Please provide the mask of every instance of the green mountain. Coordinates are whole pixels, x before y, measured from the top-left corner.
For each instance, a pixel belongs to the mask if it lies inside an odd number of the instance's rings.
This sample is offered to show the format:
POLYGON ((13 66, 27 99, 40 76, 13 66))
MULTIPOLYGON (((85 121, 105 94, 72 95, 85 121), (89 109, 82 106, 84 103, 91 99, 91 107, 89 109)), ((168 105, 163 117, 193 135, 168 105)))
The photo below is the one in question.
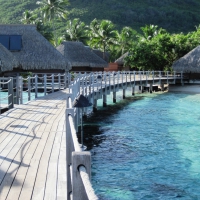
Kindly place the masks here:
MULTIPOLYGON (((89 25, 91 21, 95 18, 100 19, 107 19, 112 21, 116 25, 116 29, 120 30, 123 26, 129 26, 138 31, 140 30, 140 27, 151 24, 157 25, 163 28, 172 33, 174 33, 194 31, 196 26, 200 24, 200 0, 139 0, 74 0, 69 0, 71 5, 66 8, 70 13, 68 19, 79 18, 87 24, 89 25)), ((33 10, 39 6, 35 3, 39 0, 0 0, 0 24, 18 24, 23 12, 27 9, 33 10)), ((64 30, 65 22, 63 21, 56 24, 61 34, 64 30)))

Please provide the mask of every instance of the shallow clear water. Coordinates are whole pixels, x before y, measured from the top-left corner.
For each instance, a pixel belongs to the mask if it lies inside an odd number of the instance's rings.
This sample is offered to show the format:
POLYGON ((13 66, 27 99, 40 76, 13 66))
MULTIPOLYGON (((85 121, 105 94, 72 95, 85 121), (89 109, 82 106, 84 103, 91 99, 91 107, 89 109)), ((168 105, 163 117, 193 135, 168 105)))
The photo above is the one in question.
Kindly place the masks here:
POLYGON ((92 154, 92 181, 93 187, 101 200, 154 200, 158 199, 163 200, 181 199, 186 200, 193 200, 200 199, 200 102, 200 94, 168 93, 154 93, 152 94, 142 94, 131 97, 114 105, 108 106, 106 109, 100 110, 90 118, 86 120, 84 126, 85 142, 92 154))
MULTIPOLYGON (((0 104, 8 104, 8 92, 0 92, 0 104)), ((28 93, 27 92, 23 92, 23 103, 29 102, 28 101, 28 93)), ((30 96, 31 94, 31 100, 35 99, 35 93, 33 92, 31 92, 30 96)), ((38 93, 38 97, 44 96, 44 93, 38 93)))

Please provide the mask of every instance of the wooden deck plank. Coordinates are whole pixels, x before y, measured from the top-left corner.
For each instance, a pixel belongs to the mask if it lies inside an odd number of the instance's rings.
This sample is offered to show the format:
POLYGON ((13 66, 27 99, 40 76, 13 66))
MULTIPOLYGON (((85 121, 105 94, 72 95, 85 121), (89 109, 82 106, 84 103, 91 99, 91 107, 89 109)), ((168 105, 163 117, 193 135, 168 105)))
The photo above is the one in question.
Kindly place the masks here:
POLYGON ((57 200, 60 200, 67 199, 66 184, 67 180, 66 163, 66 159, 62 159, 65 158, 66 158, 66 136, 65 132, 63 132, 61 146, 60 150, 60 154, 58 162, 58 171, 57 188, 57 200))
MULTIPOLYGON (((7 145, 7 147, 4 151, 6 150, 8 153, 11 148, 13 150, 11 151, 17 152, 17 146, 20 146, 23 142, 23 138, 26 137, 34 137, 34 133, 33 135, 30 135, 30 131, 25 131, 27 130, 27 126, 26 125, 30 124, 30 121, 26 121, 24 120, 20 122, 19 120, 15 122, 16 126, 17 126, 21 127, 20 126, 23 121, 23 125, 22 126, 26 127, 25 129, 23 128, 19 129, 22 131, 17 131, 17 128, 13 129, 13 135, 15 135, 15 138, 16 139, 9 142, 12 142, 12 146, 11 144, 9 149, 7 145), (16 140, 16 143, 13 142, 15 141, 16 140), (17 134, 15 133, 16 131, 17 133, 17 134), (22 140, 21 138, 22 136, 22 140), (16 144, 18 145, 15 145, 16 144)), ((2 151, 1 156, 5 156, 7 155, 3 152, 2 151)), ((29 118, 34 117, 34 115, 30 115, 29 118)), ((9 157, 11 159, 13 159, 13 157, 10 157, 10 154, 9 157)), ((6 144, 5 141, 4 144, 6 144)), ((11 133, 10 135, 12 135, 11 133)))
MULTIPOLYGON (((28 170, 27 175, 25 180, 24 185, 23 187, 28 185, 29 189, 30 190, 22 190, 21 194, 20 195, 20 199, 24 199, 28 197, 32 198, 31 197, 33 188, 35 183, 35 179, 32 176, 36 177, 37 175, 37 171, 39 166, 40 160, 40 158, 42 155, 43 150, 46 143, 46 139, 44 139, 42 145, 39 146, 41 147, 37 149, 35 155, 32 159, 33 163, 30 163, 30 164, 32 167, 28 170), (25 191, 27 192, 24 192, 25 191)), ((47 134, 45 135, 46 137, 50 135, 50 139, 52 135, 52 141, 53 143, 56 135, 55 133, 50 133, 49 135, 47 134)), ((52 148, 52 144, 51 143, 50 148, 52 148)), ((44 168, 43 171, 48 170, 44 168)), ((44 128, 43 126, 42 129, 44 128)))
MULTIPOLYGON (((29 167, 25 167, 24 166, 22 162, 20 163, 19 169, 15 177, 15 179, 12 185, 12 187, 9 193, 7 198, 9 199, 13 199, 13 197, 19 197, 23 183, 27 173, 27 171, 29 167), (20 184, 19 182, 18 180, 20 180, 20 184)), ((26 166, 29 166, 30 164, 30 162, 31 158, 35 152, 34 145, 33 148, 28 148, 28 150, 23 158, 23 161, 28 161, 29 163, 29 165, 27 163, 26 166)), ((38 143, 41 142, 41 139, 43 135, 43 132, 37 132, 37 135, 33 136, 35 137, 27 142, 31 143, 32 141, 33 140, 38 140, 38 143)), ((38 146, 37 143, 36 146, 38 146)))
MULTIPOLYGON (((43 153, 40 165, 38 171, 37 176, 33 193, 32 199, 36 199, 35 200, 43 198, 45 194, 45 190, 47 186, 46 185, 47 175, 49 172, 47 171, 49 166, 51 162, 49 159, 50 159, 51 153, 52 151, 54 154, 57 152, 53 151, 52 150, 52 149, 55 139, 50 139, 47 141, 47 145, 45 147, 44 153, 43 153), (44 170, 45 169, 47 170, 44 170)), ((55 137, 60 135, 60 133, 53 131, 54 130, 59 126, 59 122, 58 120, 54 122, 54 125, 55 126, 51 127, 55 129, 51 130, 52 135, 50 136, 55 138, 55 137)), ((50 190, 54 190, 56 189, 55 187, 51 187, 50 190)), ((53 171, 54 169, 53 173, 56 174, 55 171, 56 168, 54 166, 53 171)))
MULTIPOLYGON (((57 184, 58 167, 58 163, 60 152, 60 151, 62 140, 63 131, 58 131, 57 130, 56 135, 52 149, 52 151, 49 162, 50 163, 52 164, 48 166, 47 180, 46 183, 45 194, 44 199, 48 200, 52 200, 56 199, 57 195, 57 184), (55 188, 55 190, 50 189, 52 188, 55 188), (57 173, 55 173, 55 169, 57 172, 57 173)), ((60 120, 58 124, 58 128, 59 130, 64 126, 63 121, 65 120, 60 120)))
MULTIPOLYGON (((0 170, 0 178, 2 173, 3 178, 0 184, 0 200, 9 199, 24 199, 22 200, 35 199, 39 200, 43 199, 45 194, 49 194, 53 191, 55 199, 57 198, 58 182, 58 174, 62 174, 58 169, 64 171, 59 162, 64 164, 65 156, 62 145, 65 144, 65 137, 63 137, 65 128, 64 116, 65 114, 66 97, 65 92, 60 92, 59 95, 55 93, 44 98, 40 98, 27 104, 18 106, 14 109, 4 113, 0 118, 1 123, 0 126, 0 144, 5 140, 7 143, 0 147, 2 150, 0 153, 0 161, 3 160, 0 170)), ((66 179, 62 179, 63 189, 66 190, 66 179)))

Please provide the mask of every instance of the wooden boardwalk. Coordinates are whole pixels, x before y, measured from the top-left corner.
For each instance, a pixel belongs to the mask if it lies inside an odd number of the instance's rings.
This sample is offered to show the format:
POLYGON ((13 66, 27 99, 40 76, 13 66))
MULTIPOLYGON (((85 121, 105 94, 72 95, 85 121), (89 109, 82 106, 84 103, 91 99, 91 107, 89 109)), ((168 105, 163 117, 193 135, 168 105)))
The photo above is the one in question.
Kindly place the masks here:
MULTIPOLYGON (((0 115, 0 200, 52 200, 62 200, 67 199, 66 154, 66 138, 65 117, 67 90, 62 90, 43 97, 41 97, 26 104, 19 105, 0 115)), ((93 97, 94 103, 94 106, 98 98, 99 99, 113 91, 113 95, 120 89, 125 90, 128 85, 132 87, 136 85, 144 85, 157 83, 161 84, 170 81, 175 83, 174 77, 154 78, 147 79, 147 76, 142 79, 137 77, 127 76, 124 78, 117 80, 113 75, 113 78, 103 82, 94 84, 89 86, 88 84, 80 86, 80 80, 73 85, 71 89, 73 93, 77 92, 81 92, 82 95, 93 97)))
POLYGON ((14 200, 18 199, 25 200, 33 199, 37 200, 48 199, 46 200, 66 199, 66 157, 65 124, 66 95, 67 91, 63 90, 58 92, 53 93, 26 104, 17 106, 1 115, 0 116, 0 200, 14 200))

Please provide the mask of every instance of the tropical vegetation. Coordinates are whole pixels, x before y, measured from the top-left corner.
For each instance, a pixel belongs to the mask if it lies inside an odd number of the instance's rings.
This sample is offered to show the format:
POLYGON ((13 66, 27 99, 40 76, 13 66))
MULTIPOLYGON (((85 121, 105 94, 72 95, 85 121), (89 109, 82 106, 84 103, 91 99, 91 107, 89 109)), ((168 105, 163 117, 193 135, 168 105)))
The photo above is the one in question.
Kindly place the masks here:
MULTIPOLYGON (((113 5, 114 0, 108 2, 94 0, 84 7, 83 3, 87 1, 76 1, 70 2, 67 0, 54 0, 28 1, 23 0, 20 7, 26 7, 20 17, 19 22, 25 24, 34 24, 40 33, 55 46, 59 45, 63 41, 73 41, 82 42, 94 49, 102 50, 104 57, 106 52, 109 52, 111 62, 128 52, 128 55, 125 59, 125 65, 131 66, 135 69, 146 70, 170 70, 173 62, 187 53, 198 45, 200 40, 200 17, 196 13, 200 7, 200 2, 193 0, 188 1, 184 0, 180 4, 179 0, 164 0, 160 2, 153 0, 151 2, 151 7, 148 7, 149 1, 145 0, 141 2, 130 1, 126 0, 122 1, 118 0, 113 5), (90 4, 90 13, 97 12, 93 15, 97 18, 84 18, 89 9, 90 4), (115 9, 118 12, 119 8, 124 9, 126 13, 123 12, 115 18, 113 14, 115 9), (158 20, 162 20, 163 16, 167 17, 169 24, 163 22, 161 27, 158 20), (108 19, 102 17, 106 12, 108 19), (172 10, 162 10, 165 8, 173 8, 172 10), (132 9, 137 5, 137 10, 132 9), (101 15, 96 11, 101 10, 101 15), (183 26, 179 24, 184 21, 183 26), (181 32, 175 32, 179 30, 184 30, 181 32), (151 20, 157 23, 150 23, 151 20), (193 27, 196 22, 196 29, 193 27), (82 10, 79 5, 83 5, 82 10), (147 19, 148 15, 152 17, 147 19), (173 24, 177 25, 176 29, 173 24), (105 8, 109 5, 109 9, 105 8), (141 24, 143 26, 137 27, 141 24)), ((1 6, 5 5, 4 1, 1 6)))

